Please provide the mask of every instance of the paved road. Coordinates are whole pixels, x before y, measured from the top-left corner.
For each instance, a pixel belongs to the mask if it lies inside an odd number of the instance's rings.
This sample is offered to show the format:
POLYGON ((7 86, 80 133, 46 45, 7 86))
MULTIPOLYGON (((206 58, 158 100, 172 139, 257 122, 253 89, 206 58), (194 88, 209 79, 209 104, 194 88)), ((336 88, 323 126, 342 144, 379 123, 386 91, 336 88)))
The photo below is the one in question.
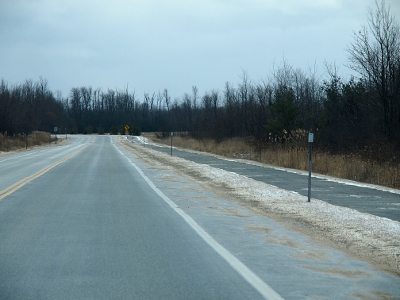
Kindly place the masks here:
POLYGON ((13 154, 4 155, 0 156, 0 166, 1 170, 0 175, 0 191, 25 178, 29 175, 35 174, 44 168, 56 164, 65 158, 93 142, 94 138, 90 138, 82 136, 73 139, 66 147, 60 144, 49 147, 36 148, 25 151, 16 152, 13 154))
POLYGON ((374 270, 369 264, 354 259, 288 230, 275 222, 219 197, 185 178, 165 170, 147 166, 131 153, 118 148, 117 138, 106 136, 75 136, 69 142, 50 147, 0 156, 0 299, 277 299, 281 296, 286 299, 351 299, 398 295, 400 291, 399 278, 374 270))
POLYGON ((3 198, 0 205, 0 299, 247 299, 262 299, 261 295, 193 231, 149 186, 144 179, 128 162, 111 143, 111 137, 81 137, 77 143, 66 147, 54 147, 10 157, 0 162, 2 187, 34 173, 74 153, 71 157, 3 198))
MULTIPOLYGON (((334 205, 342 206, 354 209, 359 211, 394 220, 400 222, 400 191, 397 190, 397 193, 366 187, 335 182, 324 178, 312 176, 312 197, 318 199, 328 202, 334 205)), ((277 168, 264 167, 227 159, 222 159, 215 156, 173 148, 172 155, 203 164, 209 165, 213 167, 240 174, 253 179, 273 185, 286 190, 294 191, 304 196, 308 196, 308 174, 299 172, 297 173, 277 168)), ((151 144, 146 144, 146 147, 150 147, 155 150, 170 154, 171 150, 170 147, 162 147, 151 144)), ((137 138, 132 140, 138 142, 137 138)))

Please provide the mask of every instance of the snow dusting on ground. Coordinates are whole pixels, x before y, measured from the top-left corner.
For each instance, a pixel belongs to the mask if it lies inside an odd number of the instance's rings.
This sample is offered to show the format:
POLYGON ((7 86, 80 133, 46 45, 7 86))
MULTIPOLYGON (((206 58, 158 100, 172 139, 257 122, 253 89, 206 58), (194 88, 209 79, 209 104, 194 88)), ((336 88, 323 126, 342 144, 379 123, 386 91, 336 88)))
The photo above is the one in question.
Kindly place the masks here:
MULTIPOLYGON (((172 157, 163 153, 141 146, 124 142, 141 159, 152 165, 166 165, 174 170, 205 184, 211 188, 224 189, 230 198, 234 197, 237 203, 265 214, 270 217, 278 219, 284 223, 290 220, 291 225, 295 224, 296 229, 317 239, 334 245, 350 254, 357 256, 373 264, 386 270, 400 275, 400 222, 393 221, 388 219, 364 213, 348 208, 332 205, 320 200, 312 198, 310 204, 307 198, 295 192, 280 189, 275 186, 260 182, 235 173, 226 171, 206 165, 199 164, 176 157, 172 157)), ((357 183, 331 178, 331 180, 349 184, 357 183)), ((400 193, 398 190, 382 188, 394 193, 400 193)), ((381 188, 368 185, 369 188, 381 188)))

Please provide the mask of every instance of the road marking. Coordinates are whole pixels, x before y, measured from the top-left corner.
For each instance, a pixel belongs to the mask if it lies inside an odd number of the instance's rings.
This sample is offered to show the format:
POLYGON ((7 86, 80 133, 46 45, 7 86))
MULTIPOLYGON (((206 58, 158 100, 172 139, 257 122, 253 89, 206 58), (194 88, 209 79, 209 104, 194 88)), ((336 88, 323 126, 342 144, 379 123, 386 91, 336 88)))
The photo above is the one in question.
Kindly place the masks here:
POLYGON ((236 257, 220 244, 210 235, 191 217, 181 209, 169 198, 158 189, 154 184, 133 161, 129 158, 112 142, 115 148, 119 151, 121 155, 127 159, 130 163, 145 180, 152 189, 177 213, 185 220, 206 243, 210 246, 235 270, 266 299, 271 300, 283 300, 283 298, 236 257))
POLYGON ((13 157, 4 159, 5 160, 0 160, 0 162, 8 161, 11 160, 23 157, 32 155, 37 153, 39 152, 32 152, 27 154, 26 154, 13 157))
POLYGON ((41 176, 55 167, 68 160, 87 147, 89 145, 86 145, 71 154, 56 162, 23 179, 6 188, 1 191, 0 192, 0 200, 4 199, 4 198, 13 193, 28 183, 41 176))

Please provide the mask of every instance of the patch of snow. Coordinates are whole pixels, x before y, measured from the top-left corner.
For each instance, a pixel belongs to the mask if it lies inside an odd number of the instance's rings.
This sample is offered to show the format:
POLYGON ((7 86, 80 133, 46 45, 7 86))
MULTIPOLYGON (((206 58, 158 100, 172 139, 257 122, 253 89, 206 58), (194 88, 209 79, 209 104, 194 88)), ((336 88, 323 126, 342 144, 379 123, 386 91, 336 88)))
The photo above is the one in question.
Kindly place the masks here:
MULTIPOLYGON (((350 180, 332 177, 333 176, 324 175, 320 174, 312 173, 312 178, 320 179, 332 182, 360 187, 373 189, 383 191, 389 192, 395 194, 400 194, 400 190, 382 186, 372 184, 362 183, 350 180)), ((235 160, 235 161, 253 165, 261 166, 264 167, 296 174, 305 176, 309 176, 308 171, 297 170, 288 168, 272 166, 273 165, 267 165, 251 161, 245 160, 235 160)), ((222 156, 218 158, 224 159, 222 156)))
MULTIPOLYGON (((333 242, 343 244, 355 254, 362 253, 377 263, 389 265, 392 271, 400 273, 400 222, 357 211, 346 207, 336 206, 314 198, 309 203, 307 197, 295 192, 282 189, 275 186, 257 181, 236 173, 227 171, 204 164, 200 164, 177 157, 168 155, 148 148, 141 147, 140 152, 150 152, 153 158, 158 158, 163 162, 184 172, 188 170, 192 174, 215 185, 224 186, 241 198, 252 202, 256 201, 267 211, 276 214, 280 214, 302 221, 312 227, 317 228, 318 232, 333 242)), ((375 186, 356 183, 330 177, 317 175, 321 178, 337 182, 371 188, 378 188, 375 186)), ((393 190, 395 194, 400 194, 399 190, 393 190)), ((392 190, 380 187, 381 190, 392 190)), ((282 168, 278 169, 287 170, 282 168)))
MULTIPOLYGON (((331 176, 314 173, 312 173, 312 178, 320 179, 332 182, 360 187, 367 188, 389 192, 395 194, 400 194, 400 190, 382 186, 372 184, 362 183, 350 180, 337 178, 331 176)), ((251 165, 255 165, 267 168, 271 168, 276 170, 283 171, 296 174, 305 176, 309 176, 308 171, 299 170, 281 167, 277 167, 272 165, 268 165, 245 159, 238 159, 226 158, 226 157, 213 154, 186 149, 180 149, 181 150, 193 153, 197 153, 214 156, 227 161, 239 162, 251 165)), ((137 137, 141 139, 145 139, 145 143, 148 144, 159 147, 170 147, 170 146, 153 143, 145 138, 141 137, 137 137)), ((177 147, 172 147, 178 149, 177 147)))

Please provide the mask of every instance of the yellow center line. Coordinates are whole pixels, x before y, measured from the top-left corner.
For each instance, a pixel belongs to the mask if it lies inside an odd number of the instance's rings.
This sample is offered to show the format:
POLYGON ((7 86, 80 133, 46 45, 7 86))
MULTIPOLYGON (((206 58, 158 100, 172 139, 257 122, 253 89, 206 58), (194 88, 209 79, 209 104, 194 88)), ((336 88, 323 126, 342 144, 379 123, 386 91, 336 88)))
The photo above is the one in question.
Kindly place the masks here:
POLYGON ((19 189, 28 183, 37 178, 41 176, 55 167, 68 160, 87 147, 89 145, 86 145, 73 153, 54 163, 23 179, 17 182, 1 191, 0 192, 0 200, 4 199, 6 197, 19 189))

